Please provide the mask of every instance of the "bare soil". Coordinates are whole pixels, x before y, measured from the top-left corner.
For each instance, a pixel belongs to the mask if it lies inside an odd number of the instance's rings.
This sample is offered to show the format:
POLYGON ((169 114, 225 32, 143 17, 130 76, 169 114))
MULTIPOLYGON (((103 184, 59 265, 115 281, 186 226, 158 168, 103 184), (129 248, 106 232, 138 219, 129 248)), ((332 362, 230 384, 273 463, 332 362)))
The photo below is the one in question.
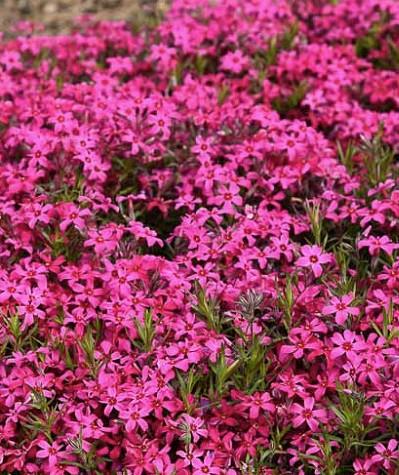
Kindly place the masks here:
POLYGON ((69 30, 75 18, 84 14, 90 14, 99 19, 105 20, 125 20, 131 22, 136 22, 145 16, 154 14, 157 10, 163 12, 166 8, 166 0, 0 0, 0 31, 6 32, 10 32, 15 23, 22 20, 28 20, 43 24, 47 32, 52 33, 64 33, 69 30))

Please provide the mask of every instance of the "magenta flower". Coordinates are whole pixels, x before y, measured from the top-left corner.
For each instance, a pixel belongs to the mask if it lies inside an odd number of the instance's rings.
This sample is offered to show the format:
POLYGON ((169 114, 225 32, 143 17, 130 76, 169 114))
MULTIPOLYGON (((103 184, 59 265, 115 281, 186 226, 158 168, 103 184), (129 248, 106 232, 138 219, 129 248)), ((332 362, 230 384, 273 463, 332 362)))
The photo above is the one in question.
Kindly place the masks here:
POLYGON ((285 360, 286 355, 292 354, 295 359, 299 359, 303 357, 305 349, 317 349, 318 347, 317 342, 311 333, 303 330, 298 334, 294 334, 291 332, 289 339, 290 344, 282 345, 280 351, 280 359, 285 360))
POLYGON ((232 183, 228 185, 221 187, 217 196, 212 199, 212 203, 216 205, 221 206, 221 211, 227 214, 235 214, 235 206, 242 206, 243 200, 239 193, 240 189, 236 184, 232 183))
POLYGON ((299 474, 327 472, 325 448, 329 443, 336 468, 363 475, 396 474, 399 464, 397 425, 399 398, 399 80, 397 54, 399 43, 399 0, 292 1, 288 0, 173 0, 152 28, 144 21, 137 32, 125 23, 79 18, 75 27, 60 35, 42 34, 41 26, 24 21, 0 37, 0 474, 77 475, 85 467, 93 473, 143 475, 237 475, 250 472, 299 474), (343 403, 342 393, 356 402, 366 401, 362 423, 372 429, 365 440, 353 440, 354 458, 338 447, 346 432, 337 415, 343 403), (317 204, 310 218, 323 217, 323 236, 306 244, 310 224, 302 212, 305 199, 317 204), (273 436, 280 431, 285 449, 262 461, 271 449, 273 436), (372 45, 362 37, 372 30, 372 45))
POLYGON ((187 341, 188 342, 180 342, 177 344, 173 344, 169 346, 166 350, 166 354, 171 358, 175 367, 180 369, 185 372, 188 371, 190 364, 197 364, 201 360, 202 356, 202 350, 199 345, 193 344, 187 341))
POLYGON ((204 138, 200 136, 197 136, 195 140, 195 144, 192 148, 191 146, 191 151, 196 155, 198 156, 201 161, 208 160, 210 159, 212 154, 214 151, 214 149, 211 138, 204 138))
POLYGON ((319 423, 327 423, 327 413, 325 409, 314 409, 315 401, 313 397, 309 397, 304 399, 304 404, 302 407, 299 403, 294 403, 291 407, 291 412, 293 415, 292 423, 294 428, 298 427, 305 422, 312 431, 316 432, 319 426, 319 423))
POLYGON ((221 474, 221 469, 213 465, 214 457, 209 451, 205 456, 204 461, 202 461, 198 458, 194 458, 192 462, 192 466, 194 467, 193 475, 216 474, 221 474))
POLYGON ((383 467, 388 470, 393 466, 393 463, 399 459, 398 441, 394 439, 391 439, 386 446, 381 443, 376 443, 375 448, 377 454, 373 455, 371 460, 375 463, 382 462, 383 467))
POLYGON ((249 409, 249 417, 252 419, 258 419, 261 410, 270 413, 275 413, 275 404, 273 403, 269 393, 265 392, 262 393, 258 392, 254 394, 243 399, 243 403, 242 401, 239 405, 240 409, 249 409))
POLYGON ((301 249, 302 258, 297 259, 296 264, 302 267, 310 267, 315 277, 320 277, 323 271, 322 264, 331 263, 331 256, 323 251, 319 246, 315 245, 304 245, 301 249))
POLYGON ((241 72, 248 67, 249 63, 248 58, 243 55, 242 51, 238 50, 234 52, 229 52, 222 57, 222 61, 221 66, 224 70, 233 72, 237 74, 241 72))
POLYGON ((357 316, 360 314, 360 310, 356 307, 352 307, 351 304, 353 300, 353 296, 351 294, 347 294, 340 297, 334 297, 331 299, 329 304, 322 308, 323 313, 328 314, 334 314, 336 323, 342 325, 345 323, 349 316, 357 316))
POLYGON ((361 239, 358 243, 358 248, 361 249, 367 247, 371 255, 375 256, 379 254, 381 250, 385 251, 388 255, 392 255, 394 250, 398 249, 398 244, 392 242, 388 236, 377 237, 375 236, 371 236, 365 239, 361 239))
MULTIPOLYGON (((131 404, 126 410, 122 409, 119 412, 121 419, 125 421, 126 431, 130 432, 134 432, 138 427, 144 431, 148 430, 148 423, 146 418, 151 412, 151 407, 143 407, 139 404, 131 404)), ((117 401, 112 401, 112 406, 108 403, 107 407, 108 407, 110 411, 117 401)))
POLYGON ((196 461, 200 464, 201 462, 202 464, 201 458, 204 452, 203 450, 196 449, 195 450, 193 445, 191 445, 188 449, 187 451, 177 451, 177 455, 181 457, 178 463, 179 466, 184 467, 188 467, 192 466, 193 462, 196 461))
POLYGON ((198 417, 194 417, 187 415, 189 414, 184 414, 182 418, 184 421, 183 426, 187 427, 191 434, 192 438, 195 443, 199 441, 201 437, 202 439, 208 435, 208 430, 204 426, 204 420, 198 417))
POLYGON ((374 464, 374 462, 370 459, 363 460, 357 459, 353 462, 353 467, 355 471, 354 475, 377 475, 377 472, 372 468, 374 464))
POLYGON ((368 345, 354 333, 349 330, 345 330, 343 334, 335 332, 331 340, 336 346, 331 352, 331 358, 335 359, 343 355, 345 355, 350 360, 356 357, 358 352, 365 351, 368 347, 368 345))
POLYGON ((41 449, 37 451, 36 456, 42 459, 47 459, 48 463, 50 467, 55 467, 59 461, 62 457, 63 452, 59 443, 55 442, 51 444, 43 440, 38 442, 38 445, 41 449))
POLYGON ((58 212, 60 213, 62 220, 60 224, 60 231, 65 232, 69 225, 72 224, 78 229, 82 231, 85 227, 87 218, 92 214, 90 210, 86 208, 84 209, 80 209, 71 203, 65 203, 58 208, 58 212))

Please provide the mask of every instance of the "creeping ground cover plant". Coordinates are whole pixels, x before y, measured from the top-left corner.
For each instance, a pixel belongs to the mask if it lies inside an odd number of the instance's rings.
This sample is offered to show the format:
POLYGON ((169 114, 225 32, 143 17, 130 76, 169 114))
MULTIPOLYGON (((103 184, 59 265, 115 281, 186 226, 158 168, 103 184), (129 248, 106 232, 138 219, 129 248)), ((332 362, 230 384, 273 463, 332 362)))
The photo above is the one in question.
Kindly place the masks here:
POLYGON ((79 19, 70 34, 50 37, 28 22, 0 40, 0 475, 36 474, 214 475, 394 475, 399 473, 399 6, 398 0, 173 0, 165 17, 140 25, 79 19))

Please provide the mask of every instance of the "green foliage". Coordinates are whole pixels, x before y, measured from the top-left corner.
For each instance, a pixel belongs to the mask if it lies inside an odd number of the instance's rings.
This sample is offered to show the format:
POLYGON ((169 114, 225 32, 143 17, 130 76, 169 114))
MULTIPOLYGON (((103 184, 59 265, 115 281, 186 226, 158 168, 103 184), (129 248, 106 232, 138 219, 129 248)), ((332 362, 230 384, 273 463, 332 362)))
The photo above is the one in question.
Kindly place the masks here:
POLYGON ((376 428, 369 424, 365 424, 364 417, 364 413, 367 403, 366 396, 362 393, 357 391, 355 387, 345 387, 337 383, 338 401, 330 405, 330 409, 334 412, 338 420, 338 426, 339 442, 341 446, 344 458, 352 451, 356 456, 360 454, 362 447, 368 447, 375 442, 367 440, 367 436, 376 428))
POLYGON ((5 355, 8 350, 19 352, 23 352, 26 350, 34 350, 43 345, 38 334, 38 324, 36 323, 24 331, 21 329, 21 321, 18 313, 14 313, 10 314, 0 314, 0 318, 2 318, 3 324, 8 330, 9 335, 7 339, 0 348, 0 356, 5 355))
POLYGON ((179 393, 184 405, 185 410, 188 414, 192 414, 196 408, 196 401, 195 397, 199 397, 203 394, 209 394, 209 380, 204 378, 204 376, 198 372, 193 368, 190 368, 190 369, 186 374, 176 369, 176 373, 178 385, 178 389, 179 393))
POLYGON ((255 54, 254 58, 257 69, 263 70, 267 68, 272 65, 276 64, 279 51, 288 50, 292 48, 299 31, 299 24, 295 22, 289 26, 285 32, 268 40, 265 50, 260 50, 255 54))
POLYGON ((287 275, 285 283, 285 287, 283 291, 279 290, 278 286, 275 287, 278 292, 278 296, 277 303, 279 308, 282 312, 283 316, 283 324, 286 331, 288 333, 292 327, 292 313, 295 301, 294 296, 293 287, 295 276, 287 275))
POLYGON ((193 309, 197 315, 199 315, 207 324, 210 329, 218 333, 222 331, 223 324, 226 320, 222 317, 216 300, 211 298, 207 298, 205 290, 201 286, 197 281, 195 284, 195 292, 197 299, 197 304, 193 306, 193 309))
POLYGON ((251 340, 247 340, 242 334, 243 343, 236 346, 236 363, 240 370, 239 372, 234 372, 233 377, 233 381, 234 387, 248 394, 252 394, 257 391, 262 390, 266 388, 266 375, 271 363, 266 357, 267 347, 263 344, 258 336, 253 336, 251 340))
POLYGON ((234 377, 239 369, 241 364, 241 360, 239 358, 229 365, 226 359, 224 349, 222 349, 218 356, 216 363, 210 363, 209 365, 213 373, 214 377, 213 392, 219 397, 223 396, 224 393, 226 393, 231 385, 235 386, 234 377))
POLYGON ((384 25, 388 20, 388 16, 386 12, 381 12, 379 20, 373 23, 369 30, 366 34, 361 37, 357 38, 355 46, 355 50, 358 57, 365 58, 369 55, 371 51, 380 48, 380 36, 383 29, 384 25))
POLYGON ((328 239, 328 234, 324 233, 323 226, 323 219, 321 215, 320 208, 320 204, 307 200, 305 200, 304 204, 304 208, 308 218, 310 222, 312 235, 313 237, 314 243, 323 248, 326 244, 328 239))
POLYGON ((287 453, 284 446, 284 437, 288 434, 291 429, 290 424, 281 429, 278 425, 274 428, 272 428, 269 438, 270 442, 268 447, 257 447, 257 453, 252 461, 252 465, 255 475, 261 475, 263 467, 268 467, 272 466, 276 464, 276 459, 280 455, 287 453))
POLYGON ((98 469, 99 463, 109 460, 104 457, 100 457, 97 453, 97 442, 95 441, 92 443, 89 451, 84 450, 83 443, 83 437, 82 430, 80 430, 79 434, 72 438, 68 438, 67 442, 71 449, 73 454, 78 458, 78 461, 73 461, 67 460, 59 462, 66 466, 72 466, 80 468, 84 473, 89 474, 101 475, 103 472, 98 469))
POLYGON ((143 325, 136 317, 135 324, 141 341, 141 345, 134 342, 139 348, 148 353, 152 350, 152 346, 154 338, 156 333, 155 328, 155 324, 152 313, 151 309, 146 309, 144 315, 144 321, 143 325))
POLYGON ((50 235, 50 230, 42 230, 42 234, 46 241, 52 252, 52 256, 56 258, 63 255, 68 262, 76 262, 80 258, 82 251, 82 246, 84 241, 84 237, 75 227, 71 226, 63 234, 57 227, 54 232, 54 233, 50 235))
POLYGON ((290 95, 278 97, 272 100, 272 104, 274 109, 278 112, 284 117, 292 110, 297 108, 306 95, 308 89, 308 85, 306 81, 302 81, 294 87, 290 95))
POLYGON ((367 139, 364 135, 361 139, 361 143, 359 150, 363 153, 368 185, 374 187, 380 183, 383 182, 390 176, 398 171, 393 168, 395 152, 383 142, 382 135, 383 137, 383 127, 381 126, 377 134, 371 139, 367 139))
POLYGON ((388 309, 384 308, 382 310, 383 318, 382 327, 378 326, 376 322, 371 322, 372 326, 378 335, 385 338, 389 342, 398 337, 399 337, 399 329, 394 327, 394 304, 392 299, 390 299, 388 309))
POLYGON ((355 48, 356 50, 356 55, 361 58, 366 58, 373 49, 378 49, 380 43, 378 39, 377 33, 379 32, 379 28, 376 26, 371 28, 367 34, 357 39, 355 48))
POLYGON ((347 171, 351 176, 353 172, 355 164, 353 159, 356 154, 357 150, 353 143, 351 142, 348 143, 345 149, 344 149, 342 145, 338 140, 337 145, 338 156, 341 162, 345 167, 347 171))
POLYGON ((218 105, 220 106, 226 101, 230 94, 230 90, 228 86, 224 84, 223 84, 218 93, 218 105))
POLYGON ((95 356, 95 351, 101 328, 101 323, 99 319, 95 323, 86 327, 86 331, 81 341, 78 341, 78 344, 83 351, 85 356, 85 360, 87 367, 88 367, 93 378, 95 379, 102 364, 102 362, 97 360, 95 356))
POLYGON ((55 403, 55 399, 47 399, 40 388, 35 388, 31 390, 31 399, 30 403, 31 411, 26 417, 22 423, 23 429, 29 432, 29 434, 32 439, 36 438, 39 433, 45 435, 45 436, 51 444, 53 438, 52 433, 52 429, 57 420, 59 414, 55 403))
POLYGON ((370 139, 364 136, 360 136, 360 143, 356 145, 351 141, 344 148, 340 142, 337 142, 337 150, 338 156, 341 162, 345 167, 349 174, 353 176, 361 171, 360 165, 363 164, 365 173, 362 174, 363 182, 358 194, 367 198, 367 193, 369 189, 374 187, 383 182, 390 177, 394 178, 398 176, 398 168, 395 162, 395 151, 383 141, 384 126, 381 123, 379 129, 375 135, 370 139), (358 161, 353 160, 358 156, 358 161))

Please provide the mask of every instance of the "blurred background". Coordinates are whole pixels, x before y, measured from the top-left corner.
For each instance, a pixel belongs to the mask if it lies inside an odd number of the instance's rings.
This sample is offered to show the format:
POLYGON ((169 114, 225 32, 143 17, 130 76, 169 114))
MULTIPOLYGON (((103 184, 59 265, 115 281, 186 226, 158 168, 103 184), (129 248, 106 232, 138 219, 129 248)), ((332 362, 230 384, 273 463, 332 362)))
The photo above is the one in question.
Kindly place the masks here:
POLYGON ((142 16, 151 15, 154 11, 163 12, 166 8, 167 0, 0 0, 0 31, 9 32, 14 24, 19 21, 31 21, 43 23, 46 31, 50 33, 62 33, 67 32, 76 17, 83 14, 90 14, 100 19, 136 21, 142 16))

